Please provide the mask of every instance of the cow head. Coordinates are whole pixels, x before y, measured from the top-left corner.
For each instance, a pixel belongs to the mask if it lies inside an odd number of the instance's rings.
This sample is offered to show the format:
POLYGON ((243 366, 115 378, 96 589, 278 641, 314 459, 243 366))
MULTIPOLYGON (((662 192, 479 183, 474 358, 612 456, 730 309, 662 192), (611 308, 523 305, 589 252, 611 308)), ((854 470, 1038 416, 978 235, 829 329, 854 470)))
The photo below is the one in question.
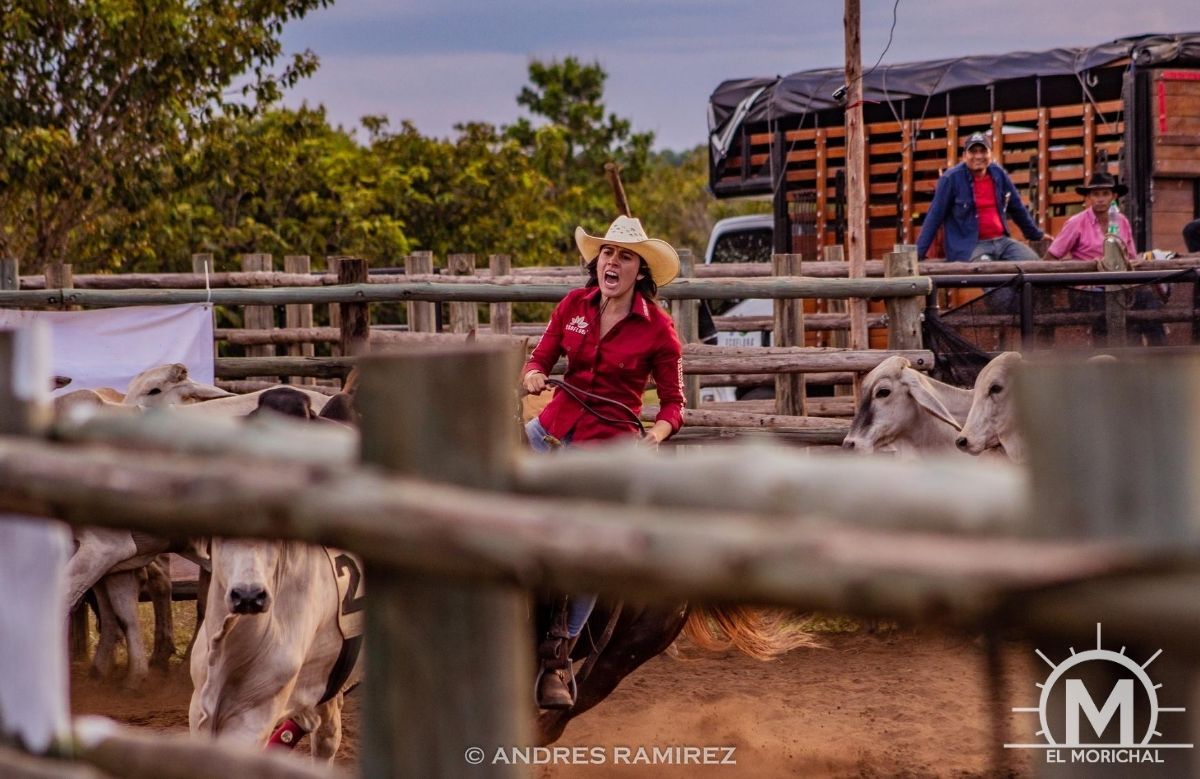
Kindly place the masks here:
POLYGON ((1019 462, 1024 460, 1024 440, 1017 429, 1015 405, 1012 386, 1014 369, 1022 363, 1022 356, 1017 352, 1004 352, 997 356, 984 367, 977 378, 973 391, 973 401, 965 424, 955 443, 960 450, 977 456, 988 449, 1001 447, 1010 459, 1019 462))
POLYGON ((212 596, 220 596, 231 614, 253 615, 268 613, 276 594, 275 588, 279 578, 277 574, 281 562, 283 542, 276 542, 242 539, 214 539, 211 548, 212 578, 214 589, 212 596))
POLYGON ((129 384, 125 394, 124 404, 148 407, 189 404, 222 397, 228 397, 234 394, 217 387, 190 379, 187 367, 179 363, 158 366, 144 371, 133 378, 129 384))
POLYGON ((911 367, 911 363, 903 356, 892 356, 883 361, 865 377, 862 387, 862 396, 850 429, 842 444, 843 448, 863 453, 871 453, 886 448, 915 429, 921 422, 920 416, 927 413, 957 430, 958 424, 932 389, 923 375, 911 367))

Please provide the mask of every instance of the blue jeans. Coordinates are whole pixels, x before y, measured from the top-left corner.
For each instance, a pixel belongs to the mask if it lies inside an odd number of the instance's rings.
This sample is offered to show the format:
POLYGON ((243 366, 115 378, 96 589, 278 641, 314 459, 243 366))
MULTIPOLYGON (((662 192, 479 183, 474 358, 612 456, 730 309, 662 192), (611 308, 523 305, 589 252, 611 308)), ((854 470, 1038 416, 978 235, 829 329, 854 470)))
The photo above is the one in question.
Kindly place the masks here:
MULTIPOLYGON (((1039 256, 1027 245, 1006 236, 1002 236, 998 238, 978 241, 972 253, 970 262, 991 261, 1018 262, 1039 260, 1039 256)), ((986 305, 992 312, 1015 313, 1017 309, 1017 302, 1019 291, 1015 284, 993 289, 986 297, 986 305)))
POLYGON ((971 262, 983 261, 985 254, 988 260, 1012 262, 1031 261, 1041 259, 1028 245, 1006 236, 1002 236, 997 238, 979 241, 972 252, 971 262))
MULTIPOLYGON (((544 427, 539 418, 535 417, 524 426, 525 434, 533 450, 540 453, 552 452, 555 448, 544 439, 550 435, 544 427)), ((569 433, 559 440, 564 447, 569 445, 573 435, 569 433)))
MULTIPOLYGON (((597 598, 597 594, 572 595, 568 599, 568 634, 570 638, 578 637, 594 608, 597 598)), ((553 447, 544 440, 549 434, 536 416, 526 424, 524 430, 531 447, 537 452, 553 452, 553 447)), ((564 447, 568 446, 572 437, 569 433, 560 440, 564 447)))

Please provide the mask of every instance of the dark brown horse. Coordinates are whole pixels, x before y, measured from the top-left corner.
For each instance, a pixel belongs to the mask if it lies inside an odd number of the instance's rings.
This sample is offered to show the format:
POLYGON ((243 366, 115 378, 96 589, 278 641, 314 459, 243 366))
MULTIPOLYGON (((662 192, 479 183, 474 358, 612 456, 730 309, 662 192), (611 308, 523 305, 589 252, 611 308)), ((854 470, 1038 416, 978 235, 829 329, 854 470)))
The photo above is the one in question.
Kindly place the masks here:
MULTIPOLYGON (((796 648, 815 645, 811 636, 788 626, 788 614, 782 611, 729 607, 691 609, 686 603, 671 607, 657 606, 617 605, 601 600, 596 605, 570 656, 578 664, 576 704, 569 710, 540 710, 537 721, 537 741, 542 745, 553 743, 562 735, 569 721, 600 703, 617 688, 621 681, 648 660, 667 650, 682 632, 698 647, 719 651, 734 648, 756 659, 767 660, 796 648), (610 620, 617 609, 615 624, 610 620)), ((539 609, 539 628, 536 638, 543 637, 550 610, 547 605, 539 609)))
MULTIPOLYGON (((767 660, 796 648, 816 645, 811 636, 788 625, 788 614, 782 611, 738 607, 692 608, 685 603, 669 606, 642 606, 601 600, 597 603, 570 654, 577 666, 575 704, 569 709, 538 711, 537 735, 540 745, 552 743, 560 737, 569 721, 600 703, 615 690, 622 680, 648 660, 667 650, 682 632, 700 648, 719 651, 734 648, 756 659, 767 660)), ((534 645, 545 636, 551 622, 552 603, 562 604, 562 597, 540 599, 536 612, 534 645)), ((546 404, 543 400, 532 409, 524 404, 517 414, 522 426, 546 404)), ((580 392, 579 402, 598 416, 605 417, 588 406, 593 396, 555 381, 555 387, 580 392)), ((637 426, 637 415, 622 405, 623 413, 637 426)), ((523 428, 519 439, 529 446, 523 428)), ((522 393, 522 402, 527 404, 530 398, 522 393)))

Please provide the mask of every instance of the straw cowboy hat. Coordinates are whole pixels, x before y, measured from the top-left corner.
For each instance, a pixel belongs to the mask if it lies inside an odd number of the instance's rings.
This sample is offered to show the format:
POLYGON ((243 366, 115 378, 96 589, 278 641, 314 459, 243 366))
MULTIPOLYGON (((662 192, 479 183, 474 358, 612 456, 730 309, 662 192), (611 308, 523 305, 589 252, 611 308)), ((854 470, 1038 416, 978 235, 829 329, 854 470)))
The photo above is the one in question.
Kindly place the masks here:
POLYGON ((575 230, 575 241, 585 261, 589 262, 598 256, 603 245, 613 245, 629 249, 643 258, 650 270, 653 281, 660 287, 675 279, 680 269, 680 262, 676 251, 665 241, 647 237, 639 219, 619 215, 602 238, 590 235, 580 226, 575 230))
POLYGON ((1093 174, 1085 185, 1075 187, 1076 192, 1081 195, 1086 195, 1091 191, 1097 189, 1111 189, 1116 196, 1124 196, 1128 191, 1126 186, 1115 181, 1114 177, 1107 173, 1103 172, 1097 172, 1093 174))

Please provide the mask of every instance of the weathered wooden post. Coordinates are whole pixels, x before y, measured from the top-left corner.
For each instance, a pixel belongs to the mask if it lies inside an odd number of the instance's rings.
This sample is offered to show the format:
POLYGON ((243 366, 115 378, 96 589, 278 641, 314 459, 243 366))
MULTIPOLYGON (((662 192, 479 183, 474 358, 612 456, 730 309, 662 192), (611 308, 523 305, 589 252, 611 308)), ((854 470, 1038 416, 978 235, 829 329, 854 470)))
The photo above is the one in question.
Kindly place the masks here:
MULTIPOLYGON (((844 250, 841 245, 823 246, 823 260, 830 262, 845 262, 844 250)), ((831 331, 829 344, 837 348, 849 348, 849 329, 831 331)), ((862 377, 856 376, 852 384, 839 384, 834 386, 834 396, 840 396, 854 395, 856 386, 862 377)), ((832 313, 848 313, 847 301, 843 299, 830 299, 828 303, 827 310, 832 313)))
MULTIPOLYGON (((275 314, 273 306, 243 306, 243 328, 250 330, 270 330, 275 328, 275 314)), ((269 272, 273 270, 273 259, 271 254, 251 253, 240 255, 240 267, 243 272, 269 272)), ((246 358, 276 356, 276 347, 272 344, 261 344, 244 346, 246 358)), ((249 380, 264 380, 277 381, 277 377, 262 375, 245 377, 249 380)))
POLYGON ((0 257, 0 290, 20 290, 19 261, 14 257, 8 256, 6 257, 0 257))
MULTIPOLYGON (((412 574, 371 565, 368 557, 367 666, 372 670, 364 704, 362 774, 371 777, 525 776, 528 767, 491 764, 497 749, 531 743, 533 646, 525 593, 509 585, 412 574), (478 762, 467 750, 480 749, 478 762)), ((505 489, 510 483, 517 447, 516 392, 521 356, 517 350, 471 345, 451 351, 368 357, 363 363, 358 405, 363 417, 362 460, 407 474, 486 489, 505 489)))
MULTIPOLYGON (((275 329, 275 316, 273 306, 244 306, 243 325, 244 329, 265 330, 275 329)), ((241 268, 243 272, 271 272, 273 268, 273 260, 270 254, 253 253, 240 255, 241 268)), ((245 347, 247 357, 254 357, 275 356, 276 350, 274 344, 262 344, 245 347)))
MULTIPOLYGON (((5 605, 0 610, 0 743, 15 742, 31 752, 44 753, 69 733, 66 634, 63 629, 66 595, 64 570, 69 552, 70 534, 62 524, 14 515, 0 515, 0 592, 5 593, 5 605)), ((23 329, 0 331, 0 436, 41 435, 50 422, 50 338, 46 327, 39 325, 23 329)))
MULTIPOLYGON (((212 253, 193 253, 191 256, 192 272, 201 276, 208 277, 215 272, 215 267, 212 253)), ((219 349, 216 340, 214 339, 213 349, 215 357, 219 356, 219 349)), ((212 314, 214 330, 216 326, 216 314, 215 307, 212 307, 212 314)))
POLYGON ((1035 366, 1017 374, 1022 427, 1032 435, 1028 443, 1034 499, 1043 518, 1038 525, 1048 533, 1075 537, 1128 539, 1138 544, 1167 549, 1200 546, 1200 459, 1200 361, 1194 359, 1144 360, 1125 362, 1093 362, 1035 366))
POLYGON ((193 253, 191 256, 192 272, 199 275, 212 274, 215 272, 215 267, 212 253, 193 253))
MULTIPOLYGON (((339 347, 342 356, 352 356, 364 353, 367 349, 369 340, 369 305, 366 301, 354 303, 339 303, 340 330, 339 347)), ((338 266, 338 281, 339 285, 356 284, 366 284, 368 280, 368 265, 366 259, 342 257, 338 266)))
MULTIPOLYGON (((285 327, 290 329, 299 328, 313 328, 313 304, 286 304, 285 309, 285 327)), ((286 255, 284 259, 284 272, 291 274, 309 274, 311 270, 311 264, 310 257, 306 255, 286 255)), ((287 350, 289 356, 313 357, 315 353, 315 345, 311 343, 289 344, 287 350)), ((314 377, 291 377, 291 382, 298 384, 311 384, 316 383, 314 377)))
MULTIPOLYGON (((490 303, 489 312, 490 327, 493 334, 510 334, 512 321, 512 303, 508 302, 490 303)), ((512 267, 511 255, 489 255, 489 269, 493 278, 510 276, 512 267)))
MULTIPOLYGON (((670 304, 678 336, 682 344, 695 343, 699 342, 699 300, 672 300, 670 304)), ((699 407, 700 389, 700 377, 696 375, 684 375, 685 407, 695 409, 699 407)), ((695 258, 690 249, 678 249, 681 266, 680 278, 691 278, 695 276, 695 258)))
MULTIPOLYGON (((924 296, 916 296, 909 298, 888 298, 885 305, 888 317, 888 350, 922 349, 921 316, 924 305, 924 296)), ((908 277, 917 276, 917 254, 915 246, 905 245, 897 245, 895 251, 885 254, 885 278, 908 277)))
MULTIPOLYGON (((340 308, 340 304, 333 303, 328 305, 327 312, 330 327, 340 329, 341 323, 340 308)), ((326 269, 327 273, 333 275, 335 279, 339 277, 339 271, 341 256, 327 256, 326 261, 326 269)), ((338 344, 331 345, 331 353, 335 356, 340 356, 341 352, 338 344)))
MULTIPOLYGON (((407 319, 410 332, 436 332, 436 316, 435 307, 437 303, 425 301, 407 302, 407 319)), ((431 251, 419 251, 405 257, 405 276, 429 275, 433 273, 433 255, 431 251)))
MULTIPOLYGON (((1028 437, 1032 526, 1045 535, 1088 541, 1103 539, 1173 556, 1194 554, 1200 546, 1200 446, 1200 359, 1186 358, 1031 365, 1018 372, 1014 383, 1021 427, 1028 437)), ((1157 706, 1170 708, 1158 718, 1152 743, 1175 744, 1196 742, 1197 710, 1195 651, 1190 641, 1170 638, 1176 630, 1159 616, 1194 600, 1193 587, 1163 571, 1157 578, 1094 583, 1057 597, 1037 599, 1021 615, 1033 625, 1035 645, 1055 664, 1083 649, 1101 648, 1133 658, 1159 686, 1157 706), (1111 609, 1114 598, 1123 598, 1138 609, 1111 609)), ((1130 765, 1085 763, 1046 766, 1036 759, 1040 776, 1131 777, 1130 765)), ((1113 663, 1088 662, 1084 681, 1094 704, 1102 703, 1122 675, 1113 663)), ((1169 776, 1195 776, 1200 769, 1200 758, 1195 749, 1162 749, 1169 776)), ((1051 723, 1053 735, 1062 740, 1062 691, 1055 689, 1050 700, 1059 721, 1051 723)), ((1116 738, 1099 738, 1095 741, 1116 743, 1116 738)), ((1035 724, 1021 740, 1039 729, 1035 724)))
MULTIPOLYGON (((73 265, 57 261, 46 264, 44 272, 46 290, 66 290, 74 288, 73 275, 73 265)), ((61 306, 61 310, 79 310, 78 306, 71 305, 64 302, 61 306)))
MULTIPOLYGON (((450 332, 464 334, 478 328, 478 304, 474 302, 449 302, 450 332)), ((449 254, 447 260, 447 274, 453 276, 473 276, 475 271, 475 254, 449 254)))
MULTIPOLYGON (((803 299, 775 299, 774 304, 774 346, 805 346, 803 299)), ((799 373, 779 373, 775 378, 776 414, 798 416, 806 416, 805 376, 799 373)), ((773 276, 786 277, 802 275, 802 254, 773 254, 773 276)))
MULTIPOLYGON (((1127 291, 1116 285, 1106 285, 1104 300, 1105 307, 1106 345, 1113 347, 1126 346, 1128 342, 1126 310, 1133 296, 1133 291, 1127 291)), ((1111 272, 1128 270, 1129 266, 1124 243, 1115 235, 1108 235, 1103 242, 1103 256, 1098 262, 1098 270, 1111 272)))

